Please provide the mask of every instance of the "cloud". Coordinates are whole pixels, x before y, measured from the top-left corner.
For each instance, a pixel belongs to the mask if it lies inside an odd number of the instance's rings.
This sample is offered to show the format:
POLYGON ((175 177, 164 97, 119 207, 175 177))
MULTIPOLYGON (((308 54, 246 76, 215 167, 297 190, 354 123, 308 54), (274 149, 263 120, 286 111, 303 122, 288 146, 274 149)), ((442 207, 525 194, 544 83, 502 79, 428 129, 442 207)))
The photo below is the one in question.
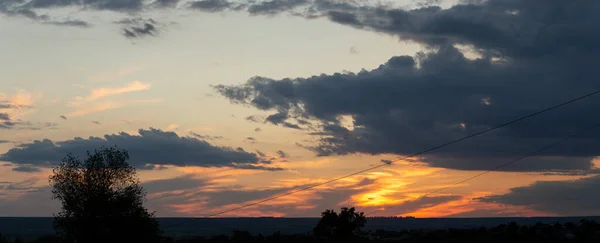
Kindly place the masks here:
POLYGON ((34 104, 36 99, 35 95, 31 93, 24 90, 18 90, 15 94, 11 95, 7 95, 0 92, 0 110, 17 111, 21 110, 26 109, 34 108, 34 104))
POLYGON ((260 132, 263 131, 259 128, 255 128, 254 131, 256 132, 260 132))
MULTIPOLYGON (((442 196, 431 196, 420 198, 413 200, 409 200, 393 206, 393 208, 388 209, 394 212, 391 214, 398 215, 407 214, 418 210, 432 207, 452 201, 458 200, 463 197, 456 195, 446 195, 442 196)), ((385 213, 390 215, 389 211, 385 213)))
POLYGON ((60 118, 64 120, 67 120, 67 117, 63 115, 61 115, 60 118))
POLYGON ((11 141, 5 140, 0 140, 0 144, 7 143, 11 143, 11 141))
POLYGON ((83 28, 87 28, 92 26, 91 24, 85 21, 81 20, 66 20, 62 21, 52 21, 44 22, 47 24, 59 26, 67 26, 83 28))
POLYGON ((116 134, 108 134, 103 137, 90 137, 86 139, 79 137, 69 140, 55 142, 48 139, 36 140, 31 143, 22 144, 12 149, 0 156, 0 160, 19 165, 27 165, 41 167, 47 167, 57 165, 67 153, 72 153, 76 156, 83 157, 87 151, 92 151, 103 146, 115 146, 128 151, 131 157, 130 163, 139 168, 143 168, 149 164, 154 165, 217 167, 226 167, 247 169, 276 170, 276 168, 263 167, 256 154, 247 152, 241 148, 221 147, 215 146, 205 141, 190 137, 181 137, 173 132, 168 132, 151 128, 147 130, 142 129, 138 130, 139 135, 134 135, 123 132, 116 134))
POLYGON ((147 36, 155 36, 158 34, 158 30, 154 21, 149 21, 140 24, 136 26, 132 26, 124 27, 122 30, 122 35, 128 38, 139 38, 147 36))
POLYGON ((34 10, 25 7, 19 6, 12 8, 8 8, 7 5, 16 5, 17 1, 14 2, 8 1, 5 3, 0 3, 0 13, 12 17, 21 17, 38 22, 42 24, 61 26, 67 26, 84 28, 91 27, 91 24, 85 21, 81 20, 74 20, 70 19, 62 20, 52 20, 50 16, 45 14, 41 15, 37 14, 34 10))
POLYGON ((38 189, 40 188, 33 186, 40 180, 36 178, 31 178, 21 181, 17 182, 1 183, 7 185, 0 185, 0 189, 10 191, 29 191, 38 189))
POLYGON ((596 215, 600 214, 600 209, 597 203, 600 199, 600 192, 597 190, 600 185, 600 176, 596 175, 591 177, 576 180, 558 181, 539 181, 527 186, 512 188, 508 193, 501 195, 493 195, 477 199, 478 201, 489 202, 511 205, 525 206, 531 209, 552 213, 564 216, 575 216, 596 215))
POLYGON ((289 156, 288 154, 281 150, 279 150, 276 152, 280 158, 288 158, 289 156))
POLYGON ((36 167, 26 166, 19 166, 11 169, 13 170, 12 171, 20 172, 31 173, 38 172, 42 171, 40 169, 36 167))
POLYGON ((34 111, 34 103, 40 98, 41 94, 35 94, 22 90, 18 90, 14 95, 7 95, 3 93, 0 93, 0 130, 4 129, 23 130, 32 130, 51 129, 55 128, 58 124, 47 122, 33 122, 22 119, 28 114, 34 111))
POLYGON ((34 130, 51 129, 55 129, 57 126, 57 124, 48 122, 42 123, 34 123, 27 121, 19 120, 16 120, 12 121, 1 121, 0 124, 0 129, 4 129, 9 130, 7 129, 18 130, 34 130))
POLYGON ((121 29, 121 35, 128 38, 141 38, 149 36, 158 36, 162 30, 166 29, 166 24, 160 23, 152 18, 145 18, 137 17, 135 18, 125 18, 115 22, 117 24, 123 26, 121 29))
POLYGON ((269 1, 261 1, 257 3, 250 5, 247 10, 249 13, 257 15, 273 15, 282 12, 294 9, 298 7, 310 4, 310 0, 271 0, 269 1))
POLYGON ((202 135, 192 131, 191 130, 190 135, 191 135, 199 139, 204 140, 220 140, 225 138, 222 136, 218 136, 202 135))
POLYGON ((98 121, 92 121, 93 124, 99 125, 102 124, 98 121))
POLYGON ((75 97, 72 101, 68 102, 68 105, 77 109, 66 115, 68 117, 75 117, 105 111, 107 110, 120 108, 130 104, 151 103, 161 102, 163 99, 136 100, 122 101, 101 100, 105 98, 124 94, 133 92, 137 92, 147 90, 151 88, 151 84, 145 83, 139 81, 135 81, 120 87, 107 87, 92 89, 89 95, 84 97, 80 96, 75 97))
POLYGON ((73 7, 85 9, 105 10, 109 10, 121 12, 133 12, 141 10, 143 6, 143 1, 139 0, 87 0, 83 1, 75 0, 66 0, 62 1, 52 0, 33 0, 26 3, 23 7, 38 8, 68 7, 73 7))
POLYGON ((379 160, 383 163, 388 164, 386 165, 391 165, 393 162, 394 161, 383 159, 379 160))
POLYGON ((151 84, 145 83, 139 81, 135 81, 125 85, 122 87, 116 87, 100 88, 91 90, 89 95, 85 97, 77 96, 75 100, 69 103, 71 105, 76 106, 86 102, 94 101, 106 97, 113 96, 122 94, 127 93, 140 91, 147 90, 151 88, 151 84))
MULTIPOLYGON (((332 21, 362 29, 385 33, 425 45, 425 50, 412 56, 396 56, 374 69, 351 73, 321 74, 306 78, 273 79, 266 77, 254 77, 240 85, 216 85, 215 89, 234 103, 250 105, 260 110, 273 112, 265 121, 269 123, 308 131, 320 140, 312 149, 317 155, 370 154, 411 154, 474 133, 570 99, 600 88, 596 78, 600 75, 600 71, 592 65, 600 51, 600 27, 591 23, 600 20, 600 3, 590 4, 586 1, 512 1, 490 0, 477 4, 462 4, 446 9, 427 7, 409 10, 372 7, 354 8, 345 4, 320 4, 319 9, 326 9, 332 21), (475 58, 465 56, 467 52, 477 54, 475 58), (554 16, 561 8, 570 10, 554 16), (303 125, 303 121, 314 123, 313 127, 303 125), (349 125, 343 122, 343 118, 351 118, 349 125)), ((433 166, 465 170, 486 170, 530 152, 600 121, 600 117, 591 111, 600 104, 597 96, 460 143, 427 154, 421 159, 433 166)), ((592 159, 600 154, 596 149, 600 144, 600 137, 596 131, 562 144, 535 157, 503 169, 510 171, 588 170, 592 168, 592 159)))
POLYGON ((52 216, 50 212, 56 212, 60 210, 60 202, 57 200, 52 200, 51 187, 44 187, 24 192, 16 198, 4 199, 0 199, 0 215, 6 215, 24 217, 52 216))
POLYGON ((9 114, 5 113, 0 113, 0 129, 4 129, 27 130, 40 130, 46 128, 55 128, 57 125, 54 123, 47 122, 45 123, 33 123, 28 121, 24 121, 20 119, 14 120, 12 120, 9 114))
POLYGON ((108 101, 107 101, 99 103, 90 106, 80 107, 77 109, 68 114, 69 117, 77 117, 100 112, 108 110, 121 108, 125 106, 125 103, 108 101))
POLYGON ((264 118, 260 117, 261 116, 249 115, 251 116, 247 116, 245 119, 249 121, 257 123, 261 123, 264 122, 264 118))
POLYGON ((222 11, 231 9, 234 5, 226 0, 199 0, 201 1, 196 1, 192 2, 189 4, 189 8, 203 11, 208 12, 220 12, 222 11))
POLYGON ((155 180, 143 183, 142 185, 148 193, 159 193, 176 191, 183 190, 188 190, 205 186, 212 184, 208 181, 203 179, 195 178, 191 177, 193 176, 185 175, 187 176, 182 176, 174 178, 166 179, 155 180))
POLYGON ((153 5, 160 8, 167 8, 176 7, 179 2, 179 0, 157 0, 152 3, 152 5, 153 5))

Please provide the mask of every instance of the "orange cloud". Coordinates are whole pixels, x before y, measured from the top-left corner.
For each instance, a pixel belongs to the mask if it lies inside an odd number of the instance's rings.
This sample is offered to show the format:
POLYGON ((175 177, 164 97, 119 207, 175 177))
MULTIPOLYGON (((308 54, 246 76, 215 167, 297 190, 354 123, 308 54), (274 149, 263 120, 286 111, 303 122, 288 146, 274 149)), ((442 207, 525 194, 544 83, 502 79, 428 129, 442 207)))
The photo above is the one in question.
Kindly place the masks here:
POLYGON ((151 88, 151 84, 143 83, 139 81, 134 81, 122 87, 112 88, 103 88, 93 89, 89 95, 85 97, 77 96, 74 101, 69 102, 69 105, 74 106, 78 106, 83 103, 92 101, 97 100, 101 98, 132 92, 141 91, 146 90, 151 88))

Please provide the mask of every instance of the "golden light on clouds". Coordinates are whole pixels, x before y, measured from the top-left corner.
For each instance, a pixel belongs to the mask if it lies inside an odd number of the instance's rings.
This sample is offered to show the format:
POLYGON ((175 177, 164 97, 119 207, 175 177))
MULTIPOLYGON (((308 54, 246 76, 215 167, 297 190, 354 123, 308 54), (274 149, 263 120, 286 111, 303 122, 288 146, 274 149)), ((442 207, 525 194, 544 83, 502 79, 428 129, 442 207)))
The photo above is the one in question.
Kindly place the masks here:
POLYGON ((133 92, 147 90, 151 88, 151 84, 145 83, 138 81, 134 81, 127 84, 122 87, 106 87, 94 89, 91 90, 89 95, 84 97, 79 96, 75 97, 73 101, 67 103, 72 106, 78 106, 84 103, 94 101, 106 97, 113 96, 121 94, 133 92))
POLYGON ((0 104, 8 105, 6 107, 0 106, 0 112, 6 113, 14 120, 22 118, 24 116, 33 112, 36 102, 40 100, 44 96, 40 93, 33 93, 26 91, 22 89, 18 89, 14 94, 7 94, 0 92, 0 104))

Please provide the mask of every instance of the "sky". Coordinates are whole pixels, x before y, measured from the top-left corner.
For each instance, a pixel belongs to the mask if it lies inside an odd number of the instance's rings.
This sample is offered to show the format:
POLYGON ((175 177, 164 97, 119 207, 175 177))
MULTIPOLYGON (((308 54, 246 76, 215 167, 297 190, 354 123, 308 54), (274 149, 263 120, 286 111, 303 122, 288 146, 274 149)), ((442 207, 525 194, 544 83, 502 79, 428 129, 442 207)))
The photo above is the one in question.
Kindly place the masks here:
POLYGON ((146 206, 160 217, 198 217, 213 214, 377 166, 376 169, 219 216, 318 217, 322 210, 353 206, 371 216, 456 217, 551 216, 600 215, 600 160, 600 129, 592 129, 600 122, 598 94, 458 143, 412 157, 405 156, 473 134, 600 89, 598 59, 600 52, 600 2, 589 0, 429 0, 363 1, 341 0, 0 0, 0 216, 50 216, 60 211, 60 202, 53 200, 47 177, 68 153, 80 156, 106 145, 126 149, 147 193, 146 206), (530 157, 488 173, 495 168, 557 142, 562 142, 530 157))

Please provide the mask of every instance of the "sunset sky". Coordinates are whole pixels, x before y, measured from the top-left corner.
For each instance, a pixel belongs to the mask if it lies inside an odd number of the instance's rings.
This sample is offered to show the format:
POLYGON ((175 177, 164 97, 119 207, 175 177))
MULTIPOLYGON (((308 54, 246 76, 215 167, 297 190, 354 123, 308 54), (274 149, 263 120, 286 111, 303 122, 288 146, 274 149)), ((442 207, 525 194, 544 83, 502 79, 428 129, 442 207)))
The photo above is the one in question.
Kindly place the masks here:
POLYGON ((52 200, 47 176, 68 152, 82 157, 88 151, 111 145, 128 150, 148 196, 146 205, 160 217, 209 215, 383 164, 381 168, 220 216, 316 217, 325 209, 353 206, 377 216, 406 215, 421 217, 575 216, 600 215, 600 160, 600 129, 591 130, 547 150, 542 153, 465 182, 457 183, 600 123, 600 95, 590 97, 494 131, 410 159, 403 157, 468 135, 600 89, 600 24, 600 1, 584 0, 380 0, 196 0, 0 0, 0 216, 50 216, 60 210, 60 202, 52 200))

